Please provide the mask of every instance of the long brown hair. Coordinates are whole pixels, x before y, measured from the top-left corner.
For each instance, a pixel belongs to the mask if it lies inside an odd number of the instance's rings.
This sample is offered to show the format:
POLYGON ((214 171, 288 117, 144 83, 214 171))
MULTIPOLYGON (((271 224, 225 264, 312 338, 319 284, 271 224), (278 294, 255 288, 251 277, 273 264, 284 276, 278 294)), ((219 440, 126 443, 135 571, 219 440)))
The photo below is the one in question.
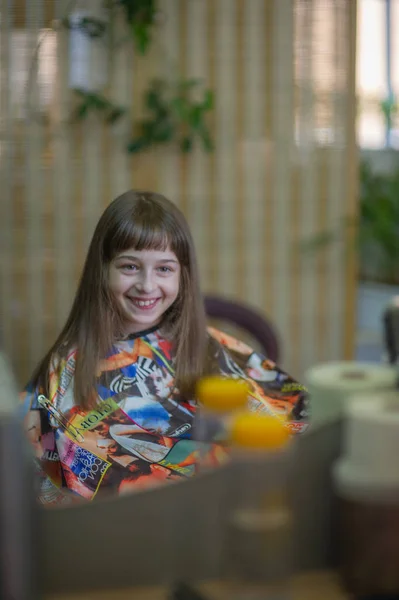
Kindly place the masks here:
POLYGON ((181 272, 178 298, 163 316, 162 331, 174 344, 176 383, 183 396, 191 394, 196 379, 203 374, 207 334, 204 307, 200 291, 198 271, 193 241, 187 222, 178 208, 161 194, 131 190, 118 197, 108 206, 98 222, 91 242, 74 302, 65 326, 54 344, 39 365, 32 379, 32 383, 39 386, 48 394, 48 376, 51 362, 54 357, 64 357, 71 348, 77 348, 74 387, 75 402, 85 409, 93 408, 97 398, 95 390, 100 360, 108 353, 121 331, 121 317, 109 290, 108 275, 110 263, 119 252, 132 248, 139 251, 148 249, 165 250, 169 245, 179 260, 181 272))

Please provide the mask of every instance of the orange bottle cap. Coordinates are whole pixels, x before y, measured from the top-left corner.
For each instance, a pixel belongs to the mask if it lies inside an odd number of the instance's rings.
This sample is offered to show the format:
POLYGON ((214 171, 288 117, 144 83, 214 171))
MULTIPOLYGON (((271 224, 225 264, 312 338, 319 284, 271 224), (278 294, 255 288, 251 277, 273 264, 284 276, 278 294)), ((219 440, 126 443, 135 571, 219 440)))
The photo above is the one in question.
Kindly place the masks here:
POLYGON ((217 412, 226 412, 246 407, 250 389, 248 383, 241 379, 228 378, 224 378, 220 376, 209 376, 200 380, 197 385, 197 397, 199 402, 208 409, 217 412))
POLYGON ((288 442, 291 436, 289 429, 286 425, 286 421, 275 416, 248 412, 238 415, 232 420, 230 433, 232 446, 251 449, 263 449, 272 450, 284 447, 288 442))

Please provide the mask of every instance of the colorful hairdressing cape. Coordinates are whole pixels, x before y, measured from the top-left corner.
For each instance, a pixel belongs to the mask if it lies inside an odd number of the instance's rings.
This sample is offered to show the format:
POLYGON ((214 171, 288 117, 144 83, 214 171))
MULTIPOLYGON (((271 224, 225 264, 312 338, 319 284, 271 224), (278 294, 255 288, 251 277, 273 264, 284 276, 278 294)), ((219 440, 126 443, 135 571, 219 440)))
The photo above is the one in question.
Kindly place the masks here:
MULTIPOLYGON (((50 373, 50 398, 43 397, 40 390, 28 386, 23 395, 24 409, 24 426, 35 452, 39 486, 38 497, 43 504, 56 504, 81 499, 91 500, 95 497, 111 492, 119 494, 185 477, 190 477, 195 473, 199 455, 198 444, 191 436, 196 407, 195 402, 182 402, 174 385, 174 358, 171 343, 165 339, 157 328, 138 334, 116 344, 110 353, 100 364, 97 392, 98 404, 95 410, 84 411, 74 403, 73 385, 76 351, 72 349, 65 359, 55 361, 50 373)), ((216 343, 211 345, 213 366, 222 375, 244 378, 250 383, 249 409, 255 411, 265 411, 279 418, 287 418, 292 432, 300 432, 306 427, 307 407, 307 390, 272 362, 236 339, 213 328, 209 328, 209 334, 216 343)), ((227 450, 216 441, 207 448, 207 462, 217 465, 228 459, 227 450)))

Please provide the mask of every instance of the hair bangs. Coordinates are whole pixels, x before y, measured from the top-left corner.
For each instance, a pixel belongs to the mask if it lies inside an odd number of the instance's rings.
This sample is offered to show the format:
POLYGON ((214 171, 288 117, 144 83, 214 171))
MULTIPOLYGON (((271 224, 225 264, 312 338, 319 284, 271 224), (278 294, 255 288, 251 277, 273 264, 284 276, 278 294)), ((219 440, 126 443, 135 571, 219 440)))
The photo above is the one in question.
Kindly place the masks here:
POLYGON ((172 235, 165 222, 154 222, 149 219, 135 218, 124 221, 122 228, 121 226, 110 239, 110 253, 107 252, 109 260, 119 253, 132 248, 138 251, 145 250, 149 250, 166 251, 171 244, 172 235))

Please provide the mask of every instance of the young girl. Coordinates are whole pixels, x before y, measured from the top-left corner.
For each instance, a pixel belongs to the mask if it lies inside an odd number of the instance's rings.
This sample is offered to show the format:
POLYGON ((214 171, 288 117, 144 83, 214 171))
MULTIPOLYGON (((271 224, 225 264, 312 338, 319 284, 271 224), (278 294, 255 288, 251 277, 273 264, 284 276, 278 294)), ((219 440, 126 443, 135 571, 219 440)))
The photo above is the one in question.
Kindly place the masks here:
MULTIPOLYGON (((195 441, 190 437, 196 409, 194 384, 203 374, 214 373, 248 379, 251 387, 250 408, 288 415, 294 431, 303 427, 306 394, 303 388, 270 361, 254 352, 246 345, 206 325, 193 242, 188 226, 181 212, 163 196, 150 192, 128 191, 110 204, 100 219, 93 236, 74 303, 64 329, 35 372, 25 392, 25 430, 35 449, 40 486, 39 500, 44 503, 57 503, 79 498, 91 500, 97 495, 111 490, 121 493, 167 480, 190 476, 194 473, 197 456, 195 441)), ((213 443, 208 458, 216 464, 224 458, 222 447, 213 443)))

